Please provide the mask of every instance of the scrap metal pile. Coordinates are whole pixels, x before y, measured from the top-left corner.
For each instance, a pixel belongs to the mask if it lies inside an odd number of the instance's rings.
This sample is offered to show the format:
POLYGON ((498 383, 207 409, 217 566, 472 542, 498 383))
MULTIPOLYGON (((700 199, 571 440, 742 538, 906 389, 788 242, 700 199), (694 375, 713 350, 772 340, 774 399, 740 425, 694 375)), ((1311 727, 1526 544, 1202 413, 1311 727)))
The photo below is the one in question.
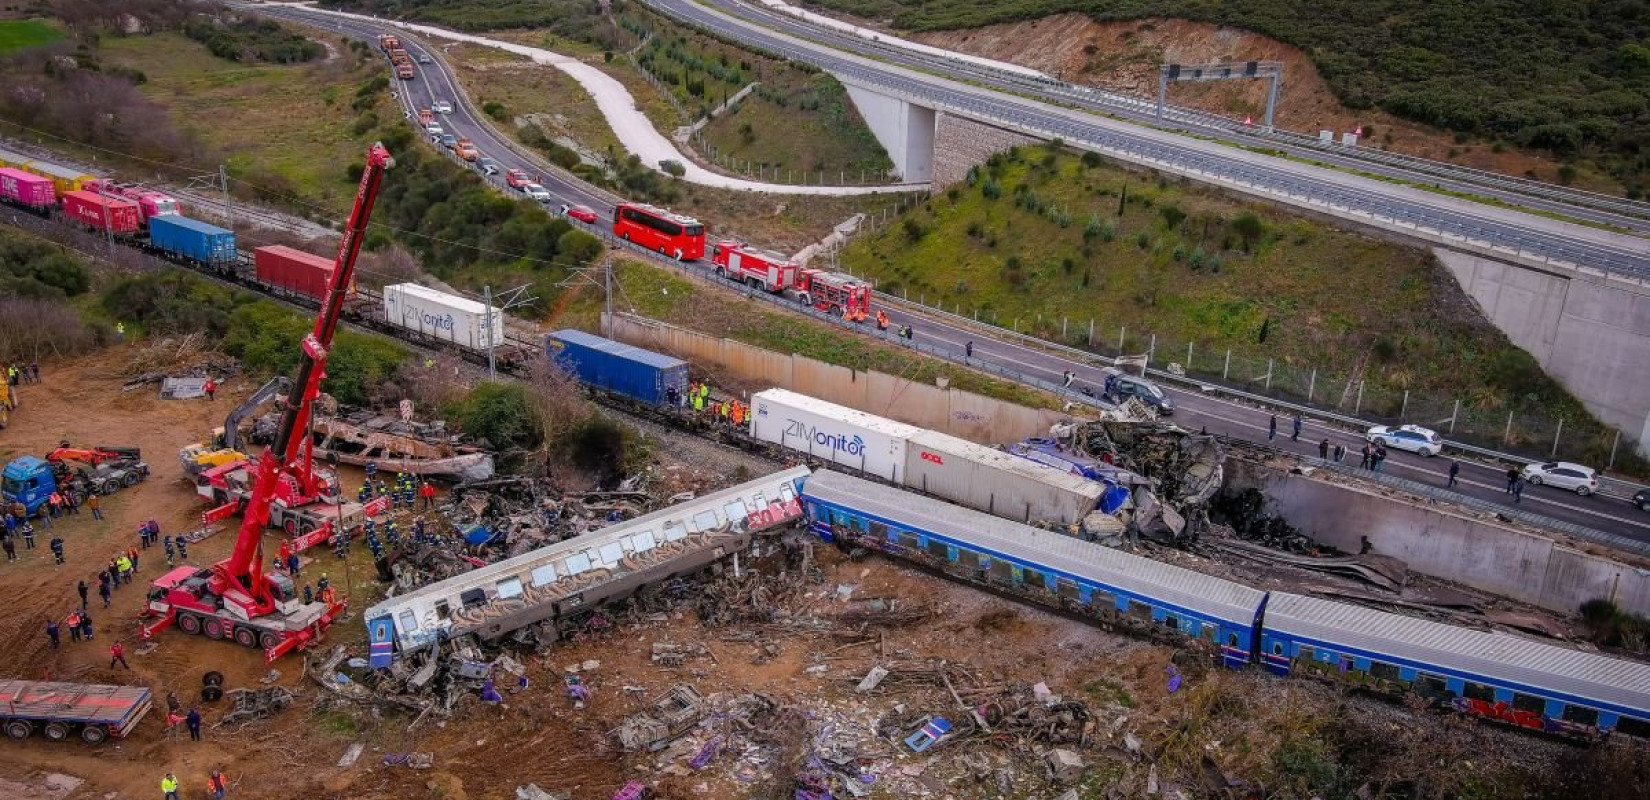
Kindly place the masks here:
MULTIPOLYGON (((1100 470, 1111 480, 1130 489, 1131 498, 1112 515, 1122 522, 1131 537, 1144 536, 1173 546, 1185 546, 1196 541, 1209 528, 1208 505, 1218 492, 1224 477, 1225 448, 1214 436, 1189 432, 1171 423, 1101 421, 1080 423, 1070 435, 1074 450, 1105 465, 1100 470)), ((1085 527, 1095 531, 1102 527, 1085 522, 1085 527)), ((1108 544, 1120 544, 1116 536, 1108 544)))

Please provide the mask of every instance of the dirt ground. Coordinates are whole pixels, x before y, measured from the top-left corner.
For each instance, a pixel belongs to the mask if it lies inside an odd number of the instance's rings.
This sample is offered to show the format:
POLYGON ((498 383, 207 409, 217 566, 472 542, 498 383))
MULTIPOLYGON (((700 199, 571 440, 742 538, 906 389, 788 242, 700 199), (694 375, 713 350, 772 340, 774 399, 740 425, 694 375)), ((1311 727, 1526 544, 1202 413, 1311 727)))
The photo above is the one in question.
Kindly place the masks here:
MULTIPOLYGON (((1099 23, 1083 14, 1067 13, 1027 21, 963 30, 915 34, 910 37, 923 43, 1021 64, 1073 82, 1147 98, 1156 98, 1160 63, 1197 63, 1271 60, 1284 62, 1284 76, 1275 122, 1278 127, 1308 134, 1327 129, 1339 136, 1361 125, 1376 132, 1360 144, 1516 175, 1556 181, 1558 162, 1511 148, 1497 154, 1486 141, 1456 142, 1451 133, 1398 119, 1378 110, 1354 111, 1341 106, 1307 55, 1295 48, 1252 32, 1179 19, 1157 19, 1099 23)), ((1236 117, 1252 116, 1257 125, 1263 118, 1269 82, 1256 80, 1171 84, 1168 101, 1236 117)))
MULTIPOLYGON (((607 800, 628 780, 643 780, 658 799, 770 797, 789 775, 788 763, 733 747, 696 772, 683 762, 710 738, 707 731, 690 732, 677 747, 656 753, 623 754, 609 732, 674 684, 691 683, 702 695, 762 693, 813 730, 868 728, 895 709, 958 716, 957 700, 946 687, 891 679, 871 694, 854 686, 874 663, 949 664, 967 680, 955 689, 969 696, 1042 682, 1054 693, 1085 702, 1092 714, 1083 797, 1139 796, 1160 771, 1165 797, 1178 785, 1197 797, 1196 774, 1207 763, 1247 780, 1265 771, 1278 742, 1312 729, 1333 709, 1350 708, 1375 731, 1442 731, 1474 757, 1467 773, 1486 774, 1518 759, 1539 765, 1567 757, 1571 749, 1479 726, 1462 727, 1303 681, 1279 681, 1260 674, 1185 669, 1186 684, 1172 692, 1168 680, 1177 649, 1122 636, 931 576, 878 557, 851 562, 829 547, 816 549, 820 569, 776 577, 775 621, 709 628, 694 613, 691 596, 662 612, 623 616, 606 635, 553 646, 544 657, 523 653, 531 686, 495 708, 465 696, 449 719, 429 719, 408 730, 413 715, 341 703, 305 677, 299 656, 282 659, 277 683, 296 692, 295 707, 270 720, 215 728, 228 704, 199 704, 208 729, 202 743, 166 737, 163 712, 149 715, 130 739, 97 747, 32 739, 0 745, 0 793, 9 798, 150 798, 167 770, 178 774, 188 798, 202 798, 208 770, 225 768, 234 798, 508 799, 527 782, 574 800, 607 800), (560 688, 569 665, 600 662, 582 674, 594 691, 589 708, 573 709, 560 688), (846 618, 880 603, 925 614, 915 625, 873 625, 846 618), (704 647, 706 653, 673 667, 653 662, 653 646, 661 642, 704 647), (432 755, 428 769, 386 763, 410 752, 432 755), (336 766, 355 742, 365 750, 351 767, 336 766)), ((136 525, 152 515, 167 533, 194 528, 200 508, 173 453, 206 433, 255 380, 227 380, 217 402, 160 400, 153 386, 122 393, 119 372, 132 353, 118 348, 71 365, 43 364, 44 384, 24 387, 23 407, 0 443, 0 457, 43 452, 60 441, 141 446, 154 471, 149 481, 108 499, 101 525, 83 513, 54 527, 68 539, 68 566, 54 569, 43 545, 16 564, 0 564, 0 591, 13 605, 0 624, 0 675, 142 685, 195 706, 204 671, 222 671, 228 688, 258 687, 267 669, 258 652, 165 631, 147 651, 134 640, 143 584, 161 571, 145 557, 133 586, 119 589, 108 612, 92 597, 97 639, 50 650, 43 629, 46 617, 64 615, 76 602, 74 584, 116 549, 134 543, 136 525), (108 669, 108 643, 126 640, 133 670, 108 669)), ((1048 748, 999 736, 971 738, 920 756, 886 740, 870 741, 862 758, 871 797, 1014 798, 1053 796, 1042 762, 1048 748)), ((779 466, 702 441, 683 442, 656 426, 658 468, 686 486, 716 480, 741 466, 754 472, 779 466)), ((365 651, 358 611, 384 596, 360 550, 346 566, 321 552, 304 576, 327 570, 350 598, 352 610, 327 637, 356 655, 365 651)), ((232 538, 225 532, 190 550, 193 563, 209 564, 225 555, 232 538)))

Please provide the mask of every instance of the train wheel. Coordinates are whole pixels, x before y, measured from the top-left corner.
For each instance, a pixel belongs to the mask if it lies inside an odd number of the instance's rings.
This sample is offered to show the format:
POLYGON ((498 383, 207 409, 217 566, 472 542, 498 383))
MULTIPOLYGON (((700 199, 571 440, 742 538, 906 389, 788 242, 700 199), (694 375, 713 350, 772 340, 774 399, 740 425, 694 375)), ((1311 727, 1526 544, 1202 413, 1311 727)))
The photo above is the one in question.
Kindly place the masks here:
POLYGON ((108 733, 106 728, 101 725, 92 724, 82 728, 81 733, 81 737, 86 743, 95 745, 99 744, 106 740, 108 733))
POLYGON ((251 648, 257 646, 258 638, 255 631, 249 628, 243 627, 237 627, 234 632, 234 638, 237 643, 245 647, 251 648))
POLYGON ((10 738, 20 740, 28 738, 32 732, 32 726, 28 722, 21 720, 13 720, 6 723, 4 727, 5 734, 10 738))
POLYGON ((202 629, 206 637, 216 639, 223 638, 225 634, 225 626, 222 621, 214 618, 207 618, 203 624, 202 629))
POLYGON ((280 643, 280 637, 273 633, 265 631, 259 634, 259 645, 261 649, 267 650, 274 647, 280 643))
POLYGON ((224 681, 224 677, 222 673, 213 669, 203 674, 202 679, 203 686, 212 687, 221 686, 224 681))
POLYGON ((51 741, 61 741, 67 738, 71 731, 70 724, 59 721, 53 721, 46 724, 43 728, 43 733, 46 738, 51 741))
POLYGON ((185 633, 191 635, 198 635, 202 629, 201 618, 192 614, 179 614, 177 620, 177 624, 180 630, 185 633))

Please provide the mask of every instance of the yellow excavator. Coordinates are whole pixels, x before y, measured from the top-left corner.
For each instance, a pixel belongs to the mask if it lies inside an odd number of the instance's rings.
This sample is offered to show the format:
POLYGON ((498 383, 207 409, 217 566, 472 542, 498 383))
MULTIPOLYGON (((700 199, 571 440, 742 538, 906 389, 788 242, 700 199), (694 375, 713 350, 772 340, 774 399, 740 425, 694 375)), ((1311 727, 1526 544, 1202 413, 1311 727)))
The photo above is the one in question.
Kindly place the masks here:
POLYGON ((291 388, 291 379, 285 376, 278 376, 272 379, 229 412, 222 427, 214 430, 212 442, 191 444, 180 449, 180 462, 186 474, 194 477, 204 471, 229 463, 250 461, 250 456, 239 449, 241 442, 240 424, 249 415, 265 404, 287 394, 291 388))

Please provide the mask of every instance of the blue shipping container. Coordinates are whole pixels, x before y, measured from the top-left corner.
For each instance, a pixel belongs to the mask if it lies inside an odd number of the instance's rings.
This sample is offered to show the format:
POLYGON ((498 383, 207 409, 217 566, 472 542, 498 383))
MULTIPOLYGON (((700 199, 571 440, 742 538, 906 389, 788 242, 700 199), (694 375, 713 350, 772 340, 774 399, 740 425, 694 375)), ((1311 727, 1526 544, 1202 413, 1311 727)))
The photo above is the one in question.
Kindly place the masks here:
POLYGON ((234 232, 212 225, 178 215, 152 216, 148 221, 151 246, 159 250, 203 264, 216 266, 235 263, 237 258, 236 238, 234 232))
POLYGON ((679 395, 685 394, 688 380, 688 363, 678 359, 577 330, 568 329, 546 335, 548 340, 561 345, 560 354, 548 341, 545 350, 556 362, 569 370, 583 383, 615 392, 652 405, 663 405, 666 401, 668 388, 674 387, 679 395))

